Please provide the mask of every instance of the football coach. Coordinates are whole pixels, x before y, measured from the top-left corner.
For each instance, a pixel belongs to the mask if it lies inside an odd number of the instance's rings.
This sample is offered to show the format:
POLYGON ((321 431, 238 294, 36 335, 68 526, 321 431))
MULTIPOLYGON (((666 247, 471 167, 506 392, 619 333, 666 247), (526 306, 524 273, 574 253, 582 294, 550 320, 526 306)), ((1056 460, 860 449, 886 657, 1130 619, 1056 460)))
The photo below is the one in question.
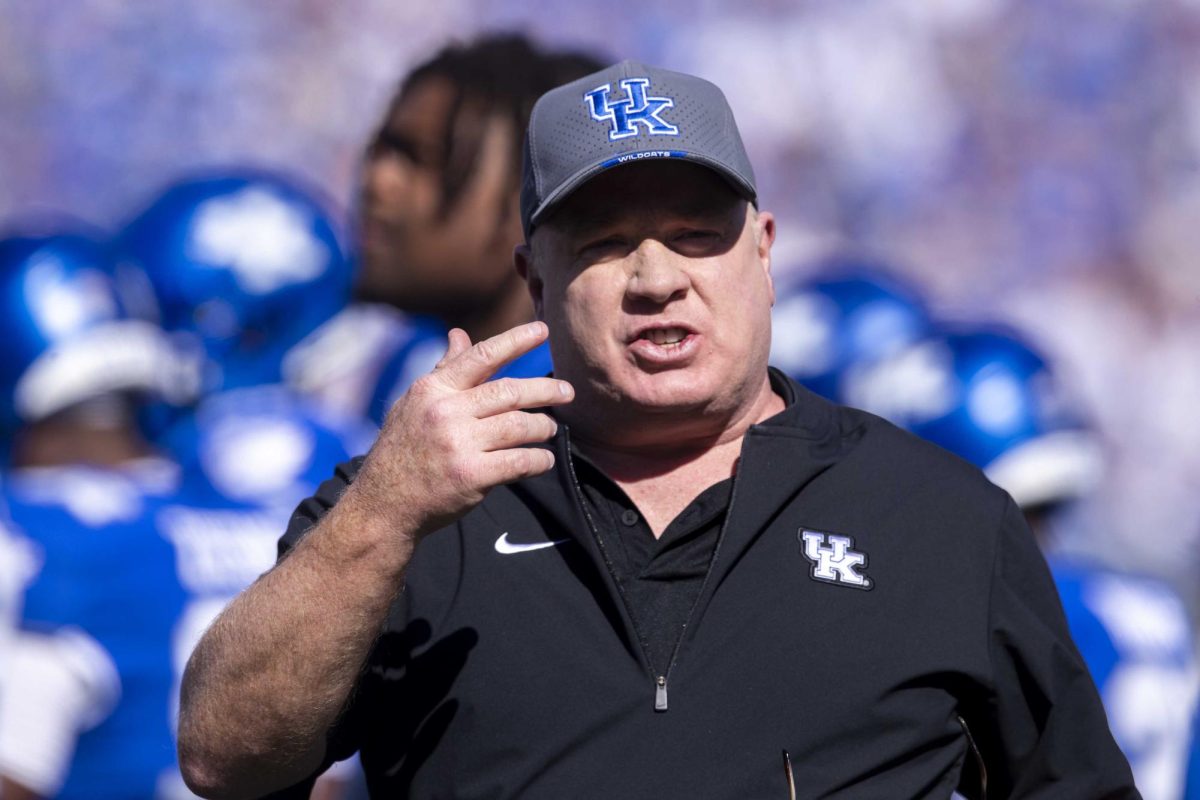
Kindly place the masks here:
POLYGON ((755 180, 729 106, 718 87, 696 77, 625 61, 545 94, 534 107, 526 138, 521 206, 526 242, 514 254, 540 319, 475 344, 455 329, 442 362, 394 405, 371 452, 344 466, 298 509, 280 545, 280 561, 223 612, 192 655, 183 684, 178 748, 188 785, 207 798, 303 795, 324 766, 359 750, 373 798, 949 798, 1137 798, 1127 764, 1111 738, 1099 698, 1069 635, 1051 577, 1017 506, 973 467, 871 415, 827 402, 768 367, 775 218, 758 206, 755 180), (555 368, 551 378, 488 380, 494 371, 549 338, 555 368))

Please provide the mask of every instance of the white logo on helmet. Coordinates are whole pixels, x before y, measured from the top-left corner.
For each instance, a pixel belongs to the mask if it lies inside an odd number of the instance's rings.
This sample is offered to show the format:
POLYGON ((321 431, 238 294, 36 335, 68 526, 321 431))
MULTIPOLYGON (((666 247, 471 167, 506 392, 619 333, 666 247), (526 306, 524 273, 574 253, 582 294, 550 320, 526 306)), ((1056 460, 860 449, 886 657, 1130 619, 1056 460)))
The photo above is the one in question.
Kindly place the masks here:
POLYGON ((996 364, 985 368, 973 379, 966 400, 967 409, 970 416, 981 429, 994 436, 1009 436, 1015 434, 1026 420, 1027 405, 1020 378, 1002 365, 996 364))
POLYGON ((870 411, 900 425, 912 425, 941 417, 953 409, 958 401, 958 393, 952 370, 953 356, 943 342, 927 341, 910 347, 890 358, 851 367, 844 378, 843 387, 847 404, 870 411))
POLYGON ((24 293, 27 308, 42 333, 53 341, 101 321, 112 320, 119 315, 113 299, 111 283, 103 273, 95 269, 80 269, 69 273, 60 258, 47 254, 34 257, 24 284, 24 293))
POLYGON ((770 357, 772 363, 792 375, 807 377, 823 374, 835 366, 837 355, 835 333, 838 311, 836 305, 829 299, 814 292, 805 292, 782 300, 772 310, 773 332, 770 357))
POLYGON ((269 190, 259 187, 249 187, 231 196, 207 201, 199 210, 190 232, 187 254, 189 258, 217 269, 228 269, 233 273, 240 287, 249 294, 266 294, 288 285, 305 282, 320 275, 329 259, 328 247, 311 231, 312 215, 269 190))
POLYGON ((218 422, 201 454, 206 474, 216 487, 227 496, 242 500, 267 499, 275 493, 293 490, 311 459, 316 443, 310 430, 293 421, 272 416, 253 415, 242 417, 225 417, 218 422))

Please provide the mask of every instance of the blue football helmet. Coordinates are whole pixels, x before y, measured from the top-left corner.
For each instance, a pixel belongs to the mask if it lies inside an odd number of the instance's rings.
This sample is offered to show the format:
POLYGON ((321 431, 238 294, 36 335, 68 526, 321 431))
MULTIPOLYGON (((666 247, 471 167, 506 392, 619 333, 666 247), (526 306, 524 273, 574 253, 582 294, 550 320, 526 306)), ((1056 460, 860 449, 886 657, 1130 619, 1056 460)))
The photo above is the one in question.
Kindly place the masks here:
POLYGON ((930 327, 929 317, 916 291, 875 263, 852 259, 837 259, 822 264, 815 277, 777 288, 776 302, 772 310, 773 333, 770 362, 814 392, 835 400, 842 400, 841 382, 848 369, 857 364, 869 363, 888 356, 926 333, 930 327))
POLYGON ((992 481, 1009 492, 1023 509, 1069 500, 1084 495, 1099 479, 1103 459, 1098 437, 1068 396, 1045 359, 1012 330, 991 328, 967 330, 944 330, 912 344, 892 356, 847 376, 845 402, 872 411, 983 468, 992 481))
MULTIPOLYGON (((139 306, 167 330, 190 336, 207 355, 203 392, 280 382, 282 361, 293 347, 346 304, 352 282, 352 268, 345 257, 332 218, 323 200, 291 179, 265 172, 245 170, 183 180, 169 187, 123 230, 117 245, 118 267, 126 277, 141 273, 148 281, 139 306)), ((126 288, 137 281, 125 280, 126 288)))
POLYGON ((5 342, 0 362, 0 425, 9 429, 47 417, 89 399, 118 392, 144 392, 180 404, 195 395, 197 376, 176 355, 161 329, 151 323, 130 317, 118 294, 105 247, 97 235, 74 231, 15 235, 0 241, 0 274, 3 280, 3 312, 0 316, 0 341, 5 342))

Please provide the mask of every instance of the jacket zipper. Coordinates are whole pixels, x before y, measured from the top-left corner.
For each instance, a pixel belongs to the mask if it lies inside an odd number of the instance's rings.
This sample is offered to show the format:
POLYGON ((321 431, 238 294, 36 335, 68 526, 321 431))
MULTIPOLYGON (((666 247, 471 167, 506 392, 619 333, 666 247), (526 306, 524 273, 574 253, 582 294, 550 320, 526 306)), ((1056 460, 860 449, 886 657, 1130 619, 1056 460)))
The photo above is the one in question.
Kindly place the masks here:
POLYGON ((665 711, 667 707, 666 676, 654 674, 653 666, 642 635, 627 601, 619 579, 613 567, 602 537, 599 534, 578 480, 570 454, 571 450, 568 429, 563 425, 563 433, 568 453, 567 466, 575 496, 575 501, 581 510, 593 539, 602 556, 607 570, 617 588, 621 603, 625 605, 626 611, 633 626, 635 637, 655 686, 655 711, 665 711))
MULTIPOLYGON (((725 512, 726 516, 713 549, 709 565, 699 591, 688 614, 686 621, 675 642, 666 672, 661 675, 656 675, 642 635, 637 626, 611 562, 610 558, 590 513, 577 477, 572 460, 568 457, 568 468, 577 503, 583 514, 611 577, 616 585, 634 627, 634 631, 654 685, 654 711, 665 713, 668 709, 668 682, 677 660, 684 636, 702 599, 714 569, 721 545, 725 538, 737 494, 740 472, 735 472, 731 489, 730 500, 725 512)), ((569 432, 564 425, 564 435, 569 456, 570 452, 569 432)))
POLYGON ((667 691, 669 677, 675 666, 686 630, 691 626, 697 609, 703 599, 729 526, 738 491, 740 471, 734 473, 729 502, 725 512, 725 516, 711 555, 709 565, 699 591, 688 614, 684 627, 680 632, 673 649, 666 673, 656 679, 656 688, 655 711, 668 711, 667 691))

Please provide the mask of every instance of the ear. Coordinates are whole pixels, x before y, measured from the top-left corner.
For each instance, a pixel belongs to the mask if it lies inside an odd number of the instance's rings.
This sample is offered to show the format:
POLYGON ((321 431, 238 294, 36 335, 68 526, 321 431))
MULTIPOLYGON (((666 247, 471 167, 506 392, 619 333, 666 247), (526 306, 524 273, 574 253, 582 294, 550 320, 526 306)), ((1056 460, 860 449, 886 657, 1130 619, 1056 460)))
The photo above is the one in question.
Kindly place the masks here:
POLYGON ((543 282, 538 273, 530 245, 525 242, 516 246, 513 253, 514 265, 517 272, 525 282, 533 304, 536 319, 544 321, 543 308, 543 282))
POLYGON ((771 250, 776 234, 775 216, 770 212, 758 212, 755 222, 756 228, 756 242, 757 256, 760 262, 768 284, 772 307, 775 302, 775 293, 771 271, 771 250))

